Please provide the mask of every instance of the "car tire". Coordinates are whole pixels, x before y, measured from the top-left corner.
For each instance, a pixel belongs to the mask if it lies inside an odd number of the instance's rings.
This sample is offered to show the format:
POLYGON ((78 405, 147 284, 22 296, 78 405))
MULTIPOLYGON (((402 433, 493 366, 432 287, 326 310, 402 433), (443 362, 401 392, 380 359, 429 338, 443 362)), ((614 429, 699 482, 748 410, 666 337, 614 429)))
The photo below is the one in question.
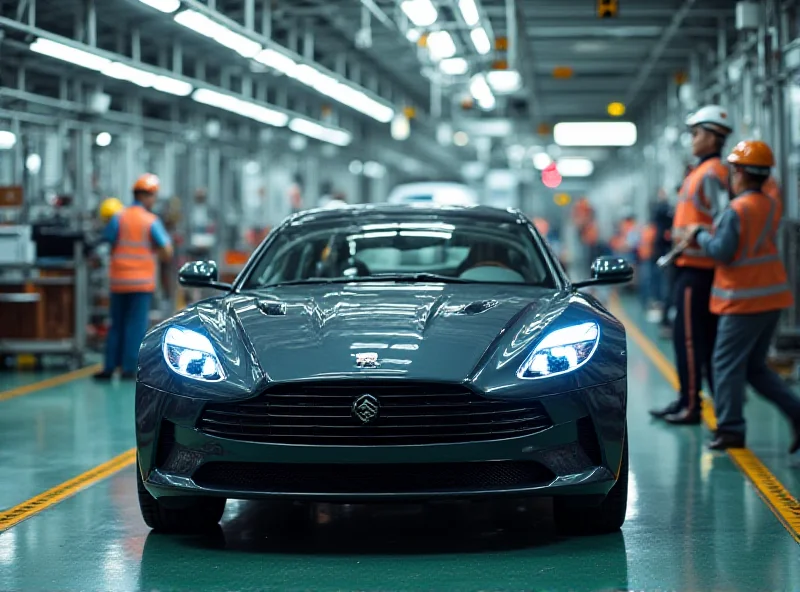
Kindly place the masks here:
POLYGON ((612 533, 618 531, 622 526, 625 520, 627 509, 629 461, 628 440, 626 432, 619 475, 616 482, 612 487, 603 501, 598 505, 582 504, 580 497, 574 496, 554 497, 554 520, 559 531, 568 534, 578 534, 587 535, 612 533))
POLYGON ((162 503, 151 495, 144 486, 140 470, 137 463, 136 471, 138 500, 142 516, 147 526, 157 532, 170 533, 186 533, 207 531, 217 527, 223 515, 227 499, 225 498, 195 496, 191 497, 170 498, 169 506, 162 503))

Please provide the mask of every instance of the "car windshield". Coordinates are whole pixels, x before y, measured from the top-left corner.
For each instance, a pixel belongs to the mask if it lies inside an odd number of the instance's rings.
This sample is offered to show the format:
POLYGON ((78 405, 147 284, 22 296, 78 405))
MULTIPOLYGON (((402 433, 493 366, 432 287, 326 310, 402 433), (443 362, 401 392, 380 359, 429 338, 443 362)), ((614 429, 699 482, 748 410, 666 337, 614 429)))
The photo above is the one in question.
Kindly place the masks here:
POLYGON ((278 230, 271 243, 262 253, 245 282, 244 290, 291 283, 313 283, 355 281, 436 281, 466 283, 510 283, 554 287, 554 281, 545 258, 527 226, 516 221, 481 220, 477 218, 458 216, 415 217, 410 214, 395 216, 388 222, 386 216, 374 216, 366 211, 352 218, 323 218, 278 230))

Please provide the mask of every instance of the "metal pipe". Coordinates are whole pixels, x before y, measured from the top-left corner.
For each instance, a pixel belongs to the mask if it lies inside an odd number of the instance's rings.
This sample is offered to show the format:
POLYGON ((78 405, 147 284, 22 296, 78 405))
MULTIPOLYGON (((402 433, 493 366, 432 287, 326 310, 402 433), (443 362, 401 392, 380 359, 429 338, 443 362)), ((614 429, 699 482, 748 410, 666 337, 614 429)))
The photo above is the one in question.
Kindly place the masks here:
POLYGON ((245 0, 244 5, 244 24, 247 29, 251 30, 255 30, 255 0, 245 0))
POLYGON ((85 14, 86 18, 86 27, 87 43, 94 48, 97 44, 97 24, 95 0, 85 0, 86 4, 86 10, 85 14))
POLYGON ((394 21, 372 0, 361 0, 362 5, 368 9, 375 17, 388 28, 395 30, 397 30, 397 27, 394 21))
POLYGON ((515 0, 506 0, 506 14, 508 34, 508 64, 510 70, 515 70, 517 62, 516 56, 517 54, 517 41, 518 35, 517 31, 516 4, 515 0))
POLYGON ((678 31, 681 25, 691 10, 696 0, 685 0, 683 5, 673 16, 671 23, 664 31, 659 40, 653 48, 648 58, 627 93, 625 103, 630 107, 638 96, 645 83, 649 78, 651 72, 660 58, 669 43, 678 31))

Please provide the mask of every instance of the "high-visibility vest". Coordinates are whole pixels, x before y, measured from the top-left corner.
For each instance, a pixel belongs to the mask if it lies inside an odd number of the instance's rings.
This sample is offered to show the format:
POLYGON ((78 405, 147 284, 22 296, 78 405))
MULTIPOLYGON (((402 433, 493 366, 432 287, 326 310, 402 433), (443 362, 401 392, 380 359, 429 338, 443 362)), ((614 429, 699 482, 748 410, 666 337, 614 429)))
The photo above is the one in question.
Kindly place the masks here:
POLYGON ((151 239, 151 228, 157 216, 140 206, 131 206, 119 213, 119 227, 117 240, 112 249, 110 265, 110 289, 111 293, 154 292, 156 288, 157 262, 151 239))
POLYGON ((781 190, 779 186, 774 177, 770 176, 766 181, 762 187, 762 192, 766 195, 775 200, 782 205, 782 195, 781 190))
POLYGON ((547 220, 543 218, 537 217, 532 220, 539 233, 545 238, 547 238, 549 231, 549 224, 547 220))
POLYGON ((787 279, 787 274, 777 248, 777 235, 782 213, 781 203, 760 192, 751 191, 737 197, 729 204, 738 216, 740 228, 739 245, 733 261, 727 264, 717 264, 711 295, 710 310, 715 314, 748 314, 785 309, 792 306, 794 301, 787 279))
MULTIPOLYGON (((724 188, 728 186, 728 170, 723 164, 719 157, 713 157, 701 163, 685 178, 680 191, 680 200, 677 205, 673 221, 673 230, 684 229, 694 224, 701 224, 709 226, 713 225, 713 210, 711 200, 715 196, 705 196, 703 189, 703 180, 708 176, 715 176, 721 183, 724 188)), ((716 265, 713 259, 704 254, 697 245, 688 247, 675 261, 675 265, 682 267, 689 267, 705 269, 713 269, 716 265)))
POLYGON ((652 258, 654 250, 657 233, 657 229, 654 223, 649 223, 644 226, 638 247, 638 256, 641 261, 648 261, 652 258))

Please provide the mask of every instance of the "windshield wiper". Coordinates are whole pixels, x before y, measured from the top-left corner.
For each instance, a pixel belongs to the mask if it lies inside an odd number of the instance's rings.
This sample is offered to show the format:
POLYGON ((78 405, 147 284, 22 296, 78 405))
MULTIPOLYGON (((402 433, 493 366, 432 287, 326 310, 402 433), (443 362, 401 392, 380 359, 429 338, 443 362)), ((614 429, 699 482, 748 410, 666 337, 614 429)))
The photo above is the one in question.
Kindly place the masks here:
POLYGON ((354 281, 412 281, 410 282, 419 281, 421 282, 426 281, 450 283, 479 283, 477 281, 425 272, 417 273, 397 273, 375 274, 361 278, 354 281))

